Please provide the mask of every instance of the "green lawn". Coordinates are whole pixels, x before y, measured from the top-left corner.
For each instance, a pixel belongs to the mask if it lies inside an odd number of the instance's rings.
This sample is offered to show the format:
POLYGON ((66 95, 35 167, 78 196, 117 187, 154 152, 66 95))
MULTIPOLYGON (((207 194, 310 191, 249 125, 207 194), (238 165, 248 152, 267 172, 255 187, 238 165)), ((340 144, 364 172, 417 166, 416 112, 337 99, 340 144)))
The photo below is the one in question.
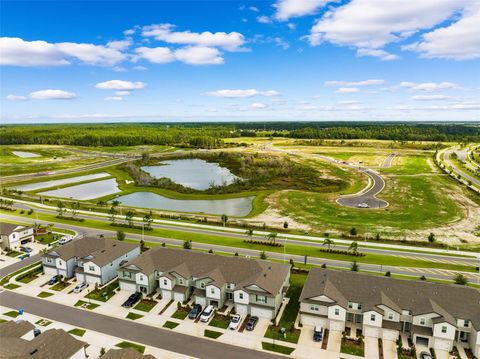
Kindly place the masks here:
POLYGON ((3 285, 7 284, 10 279, 20 273, 33 268, 39 265, 39 262, 34 262, 36 263, 33 263, 24 268, 22 268, 4 277, 0 280, 0 285, 5 286, 3 285))
POLYGON ((10 283, 6 285, 3 287, 10 290, 13 290, 20 287, 19 285, 12 283, 10 283))
POLYGON ((42 265, 32 269, 26 272, 19 275, 14 279, 17 281, 23 283, 28 283, 36 279, 43 271, 42 265))
POLYGON ((51 289, 57 291, 61 291, 69 286, 72 283, 67 282, 63 282, 61 281, 59 282, 50 288, 51 289))
POLYGON ((13 250, 12 250, 8 252, 7 253, 6 255, 10 257, 16 257, 22 254, 23 253, 13 250))
POLYGON ((169 329, 173 329, 179 325, 179 323, 174 322, 170 321, 166 321, 163 326, 164 327, 169 329))
POLYGON ((87 309, 92 310, 98 307, 99 307, 99 305, 94 303, 89 303, 85 301, 81 300, 78 300, 74 305, 75 307, 79 307, 85 305, 83 304, 88 304, 87 307, 87 309))
POLYGON ((145 350, 145 346, 139 345, 141 344, 136 344, 131 342, 125 341, 123 341, 115 345, 116 347, 123 348, 132 348, 143 354, 145 350))
POLYGON ((228 316, 224 316, 217 313, 211 320, 208 325, 211 326, 220 328, 227 329, 230 322, 230 317, 228 316))
POLYGON ((54 295, 55 294, 51 293, 48 292, 43 291, 37 295, 37 297, 44 298, 46 298, 54 295))
POLYGON ((363 357, 364 355, 364 346, 363 341, 361 344, 356 341, 350 339, 346 339, 342 338, 341 347, 341 353, 349 354, 363 357))
POLYGON ((85 297, 85 298, 89 298, 91 299, 100 301, 105 302, 115 295, 115 291, 119 286, 118 280, 115 280, 115 281, 109 284, 105 287, 99 288, 96 291, 95 289, 88 293, 85 297))
POLYGON ((58 240, 62 235, 57 233, 47 233, 49 234, 35 236, 35 240, 36 240, 43 244, 47 245, 52 243, 58 240))
POLYGON ((41 319, 37 321, 36 320, 35 324, 45 327, 53 323, 54 322, 45 319, 41 319))
POLYGON ((214 331, 206 329, 205 328, 204 335, 204 336, 209 338, 216 339, 222 335, 224 333, 220 332, 214 331))
POLYGON ((262 348, 265 350, 271 351, 287 355, 289 355, 296 349, 288 347, 276 344, 266 343, 268 342, 262 342, 262 348))
POLYGON ((129 312, 127 316, 125 317, 128 319, 135 320, 139 319, 143 317, 144 316, 136 313, 130 312, 129 312))
POLYGON ((18 311, 11 311, 3 313, 3 315, 8 316, 14 318, 15 318, 19 315, 18 311))
POLYGON ((189 312, 190 311, 186 308, 179 308, 178 310, 173 313, 171 317, 176 319, 183 320, 186 318, 189 312))
POLYGON ((158 302, 153 300, 143 299, 132 309, 140 310, 141 311, 148 312, 152 310, 153 308, 158 302))
POLYGON ((75 328, 68 331, 68 333, 78 336, 82 337, 85 333, 86 331, 85 329, 75 328))

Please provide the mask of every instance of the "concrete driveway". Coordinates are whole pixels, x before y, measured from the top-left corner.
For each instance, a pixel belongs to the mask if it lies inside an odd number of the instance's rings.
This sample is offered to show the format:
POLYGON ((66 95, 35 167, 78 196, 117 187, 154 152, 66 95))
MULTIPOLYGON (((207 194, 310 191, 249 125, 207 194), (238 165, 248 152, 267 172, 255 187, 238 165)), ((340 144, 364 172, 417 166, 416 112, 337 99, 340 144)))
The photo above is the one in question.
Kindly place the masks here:
MULTIPOLYGON (((262 318, 260 318, 254 330, 250 331, 245 330, 242 332, 227 330, 225 332, 218 340, 227 343, 247 348, 257 349, 261 349, 262 345, 261 343, 264 337, 265 333, 267 329, 270 324, 270 320, 262 318)), ((210 327, 207 329, 216 330, 218 329, 210 327)))
POLYGON ((365 337, 364 345, 365 349, 365 358, 372 358, 374 359, 379 358, 378 339, 378 338, 369 337, 365 337))
POLYGON ((297 349, 291 354, 296 358, 329 358, 327 351, 321 349, 322 342, 315 342, 313 339, 313 326, 304 325, 301 330, 301 332, 297 346, 297 349))
POLYGON ((445 350, 435 349, 436 358, 439 359, 449 359, 450 357, 449 352, 445 350))
POLYGON ((338 331, 329 331, 329 334, 327 346, 327 350, 339 353, 340 351, 341 345, 342 333, 338 331))
POLYGON ((397 349, 396 351, 397 346, 395 342, 390 340, 383 340, 383 353, 384 359, 396 359, 398 358, 397 353, 397 349))

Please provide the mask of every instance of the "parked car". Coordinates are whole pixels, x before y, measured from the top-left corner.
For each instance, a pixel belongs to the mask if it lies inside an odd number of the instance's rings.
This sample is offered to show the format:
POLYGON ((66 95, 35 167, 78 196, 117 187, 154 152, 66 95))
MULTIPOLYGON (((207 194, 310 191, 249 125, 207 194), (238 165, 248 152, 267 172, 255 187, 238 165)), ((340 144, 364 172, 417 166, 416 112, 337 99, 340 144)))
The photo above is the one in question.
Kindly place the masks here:
POLYGON ((33 252, 33 249, 29 247, 25 246, 21 246, 20 249, 21 251, 25 253, 29 253, 33 252))
POLYGON ((253 331, 259 319, 257 316, 251 316, 246 325, 246 330, 251 331, 253 331))
POLYGON ((188 315, 188 318, 193 320, 197 318, 202 312, 202 306, 199 304, 195 304, 191 310, 188 315))
POLYGON ((73 292, 75 293, 79 293, 84 289, 88 287, 88 283, 84 282, 78 284, 77 285, 74 289, 73 292))
POLYGON ((54 276, 48 281, 48 285, 52 285, 56 283, 60 280, 60 275, 56 275, 54 276))
POLYGON ((123 307, 128 308, 132 307, 142 298, 142 294, 140 292, 136 292, 132 294, 131 294, 127 300, 122 304, 123 307))
POLYGON ((420 358, 423 359, 432 359, 432 357, 430 353, 425 351, 424 351, 420 353, 420 358))
POLYGON ((322 340, 323 336, 323 328, 319 326, 315 326, 314 328, 313 335, 313 340, 317 342, 320 342, 322 340))
POLYGON ((230 323, 228 327, 231 330, 237 330, 240 325, 242 319, 241 315, 237 314, 236 314, 232 316, 230 323))
POLYGON ((64 235, 66 236, 62 236, 58 242, 61 246, 62 245, 66 244, 72 241, 73 240, 73 236, 71 235, 64 235))
POLYGON ((369 208, 370 206, 366 203, 360 203, 356 206, 359 208, 369 208))
POLYGON ((208 322, 213 316, 215 311, 215 307, 211 305, 208 305, 201 314, 200 319, 200 321, 204 322, 208 322))

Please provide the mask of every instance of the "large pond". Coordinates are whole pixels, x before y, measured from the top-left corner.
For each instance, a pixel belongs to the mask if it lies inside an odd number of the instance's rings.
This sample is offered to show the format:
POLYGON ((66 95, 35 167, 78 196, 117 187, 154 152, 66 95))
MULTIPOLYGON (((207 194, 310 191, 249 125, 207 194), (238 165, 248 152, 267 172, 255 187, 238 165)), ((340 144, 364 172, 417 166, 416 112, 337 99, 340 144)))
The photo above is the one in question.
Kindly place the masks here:
POLYGON ((39 189, 53 187, 71 183, 75 183, 90 180, 101 178, 109 176, 109 174, 105 172, 100 172, 102 173, 97 173, 93 174, 74 177, 56 180, 33 183, 22 185, 11 187, 14 189, 22 191, 31 191, 39 189))
POLYGON ((202 190, 208 189, 212 184, 217 185, 231 184, 237 177, 226 168, 222 167, 217 164, 198 159, 183 159, 179 160, 171 160, 163 161, 162 165, 152 166, 143 166, 142 170, 157 178, 165 177, 170 179, 174 182, 193 189, 202 190))
POLYGON ((128 206, 165 210, 180 212, 189 212, 215 214, 219 215, 224 214, 231 216, 246 216, 252 209, 252 202, 255 196, 228 199, 214 200, 182 200, 172 199, 150 192, 135 192, 130 194, 118 197, 115 199, 128 206))
POLYGON ((86 183, 54 190, 47 191, 39 193, 41 195, 56 197, 70 198, 80 200, 89 200, 120 192, 115 178, 86 183))
POLYGON ((19 157, 24 158, 31 158, 40 157, 42 156, 36 153, 21 151, 12 151, 13 154, 19 157))

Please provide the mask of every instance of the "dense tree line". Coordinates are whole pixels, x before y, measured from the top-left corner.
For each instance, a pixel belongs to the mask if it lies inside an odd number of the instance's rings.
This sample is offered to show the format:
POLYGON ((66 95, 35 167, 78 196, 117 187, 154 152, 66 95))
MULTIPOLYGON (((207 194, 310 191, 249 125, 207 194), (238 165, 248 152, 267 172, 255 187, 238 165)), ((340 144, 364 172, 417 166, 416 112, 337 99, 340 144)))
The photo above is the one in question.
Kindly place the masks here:
POLYGON ((233 122, 231 123, 182 123, 100 124, 74 124, 36 125, 10 125, 0 126, 0 144, 6 145, 21 144, 47 144, 89 146, 120 146, 143 145, 170 145, 200 148, 214 148, 221 147, 223 143, 222 139, 231 137, 260 136, 288 137, 300 139, 370 139, 404 141, 447 141, 480 142, 480 124, 424 123, 404 123, 340 122, 233 122))

